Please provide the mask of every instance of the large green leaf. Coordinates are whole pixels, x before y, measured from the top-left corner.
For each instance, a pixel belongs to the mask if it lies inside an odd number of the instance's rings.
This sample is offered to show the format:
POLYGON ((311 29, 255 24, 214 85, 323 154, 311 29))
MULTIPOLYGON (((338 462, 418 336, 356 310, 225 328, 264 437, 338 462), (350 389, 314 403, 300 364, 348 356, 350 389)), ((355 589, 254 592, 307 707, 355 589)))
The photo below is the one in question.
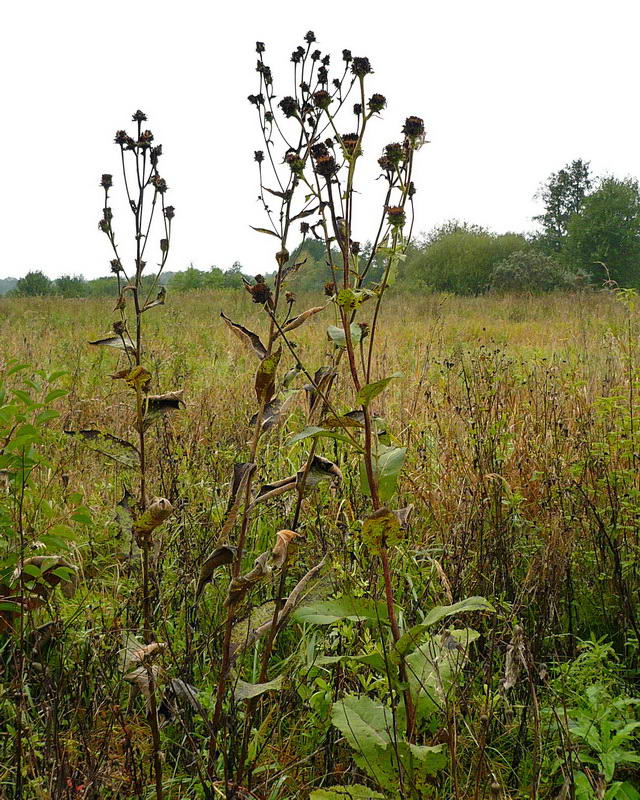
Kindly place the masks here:
POLYGON ((384 750, 391 742, 391 736, 393 729, 393 721, 390 709, 366 696, 347 695, 335 702, 332 708, 332 722, 341 732, 352 748, 366 756, 374 748, 380 748, 384 750))
POLYGON ((430 627, 444 618, 466 612, 477 611, 495 612, 494 607, 485 598, 478 596, 473 596, 448 606, 435 606, 427 615, 423 623, 414 626, 404 633, 395 645, 396 654, 403 656, 412 651, 430 627))
POLYGON ((342 441, 351 444, 353 444, 352 440, 347 436, 338 432, 316 426, 309 426, 290 438, 286 444, 291 445, 308 438, 329 438, 338 441, 342 441))
MULTIPOLYGON (((403 465, 406 452, 406 447, 390 447, 381 445, 372 460, 373 471, 377 484, 379 498, 382 502, 386 502, 395 494, 398 478, 403 465)), ((363 460, 360 467, 361 491, 367 496, 371 495, 365 464, 363 460)))
POLYGON ((388 622, 388 612, 385 604, 365 598, 357 598, 345 596, 344 597, 321 601, 309 606, 304 606, 294 611, 294 618, 301 623, 324 625, 334 624, 345 619, 356 622, 361 621, 388 622))
MULTIPOLYGON (((342 327, 332 326, 327 327, 327 334, 330 340, 340 347, 346 347, 346 338, 344 329, 342 327)), ((357 323, 352 323, 350 327, 351 339, 353 344, 359 344, 362 338, 362 330, 357 323)))
POLYGON ((361 388, 356 397, 356 404, 367 406, 375 397, 381 393, 392 380, 402 377, 404 376, 401 372, 396 372, 389 376, 374 382, 368 384, 361 388))
POLYGON ((253 684, 238 680, 235 688, 234 695, 236 700, 244 700, 259 696, 267 691, 280 690, 283 680, 283 675, 279 675, 271 681, 258 684, 253 684))

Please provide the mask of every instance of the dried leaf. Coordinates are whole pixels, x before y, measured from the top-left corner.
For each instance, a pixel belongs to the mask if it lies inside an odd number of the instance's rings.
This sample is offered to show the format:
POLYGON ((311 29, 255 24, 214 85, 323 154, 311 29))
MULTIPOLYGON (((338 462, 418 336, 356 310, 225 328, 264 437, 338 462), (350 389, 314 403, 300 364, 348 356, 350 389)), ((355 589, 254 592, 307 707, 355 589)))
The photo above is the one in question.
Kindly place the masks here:
POLYGON ((283 675, 279 675, 274 679, 268 682, 257 684, 253 684, 238 680, 234 690, 234 696, 237 701, 245 700, 257 697, 268 691, 278 690, 282 687, 283 675))
POLYGON ((149 676, 149 671, 153 676, 154 684, 156 687, 162 674, 161 666, 157 665, 153 665, 149 667, 140 666, 124 676, 125 680, 130 683, 149 700, 151 696, 149 676))
POLYGON ((409 528, 409 524, 410 518, 414 508, 413 504, 393 511, 397 518, 401 529, 406 532, 409 528))
POLYGON ((240 508, 245 497, 247 485, 256 468, 256 464, 249 462, 241 462, 234 465, 234 472, 230 497, 228 502, 225 520, 218 534, 217 543, 227 539, 235 523, 240 508))
POLYGON ((245 345, 250 347, 260 360, 265 358, 267 354, 267 350, 262 343, 258 335, 241 325, 234 322, 221 311, 220 315, 224 322, 230 329, 245 345))
POLYGON ((155 419, 173 410, 177 410, 185 405, 183 398, 184 389, 158 395, 149 395, 145 398, 144 405, 144 425, 146 429, 155 419))
POLYGON ((253 569, 244 575, 232 579, 229 588, 227 596, 224 602, 224 607, 233 608, 238 604, 252 586, 271 574, 272 570, 270 563, 270 552, 266 551, 258 556, 255 560, 253 569))
POLYGON ((258 402, 261 407, 265 406, 273 399, 275 392, 276 371, 282 354, 282 346, 278 350, 267 356, 262 360, 256 374, 255 383, 255 389, 258 402))
POLYGON ((263 228, 252 226, 250 226, 254 231, 263 233, 276 237, 276 238, 280 238, 278 234, 271 230, 263 228))
POLYGON ((111 332, 103 338, 89 341, 88 344, 95 346, 107 346, 134 354, 136 350, 135 346, 128 333, 124 332, 120 334, 111 332))
MULTIPOLYGON (((297 391, 293 390, 285 393, 284 397, 279 397, 275 398, 265 406, 263 416, 261 428, 264 432, 278 425, 284 420, 286 410, 296 392, 297 391)), ((250 425, 254 427, 257 422, 258 414, 257 412, 250 418, 250 425)))
POLYGON ((166 297, 166 287, 162 286, 159 290, 155 300, 150 302, 146 304, 142 310, 144 312, 149 310, 160 305, 164 305, 166 297))
POLYGON ((522 668, 527 669, 524 636, 524 631, 521 625, 515 625, 512 639, 507 649, 505 663, 505 672, 502 687, 504 692, 512 688, 517 684, 522 668))
MULTIPOLYGON (((305 488, 313 488, 326 479, 341 481, 343 480, 343 476, 337 465, 333 462, 321 456, 315 455, 313 459, 307 474, 305 488)), ((305 470, 301 470, 297 473, 298 485, 301 481, 305 470)))
POLYGON ((92 429, 85 429, 76 431, 66 429, 64 433, 78 439, 86 446, 102 455, 128 467, 137 467, 140 462, 140 455, 138 449, 131 443, 103 431, 92 429))
POLYGON ((165 498, 153 498, 152 502, 144 512, 133 524, 133 531, 139 544, 142 545, 143 541, 149 537, 157 527, 163 523, 173 512, 173 505, 165 498))
POLYGON ((119 529, 120 535, 124 534, 131 535, 133 524, 133 516, 131 512, 133 507, 134 496, 125 485, 122 499, 116 505, 114 516, 115 522, 119 529))
POLYGON ((301 535, 289 529, 284 529, 276 532, 276 542, 271 552, 271 564, 273 569, 281 569, 287 561, 289 546, 293 539, 301 535))
POLYGON ((195 598, 196 602, 204 588, 212 579, 213 573, 217 567, 231 563, 235 557, 236 552, 236 548, 228 546, 219 546, 208 557, 201 566, 197 585, 195 598))
POLYGON ((128 653, 128 662, 127 667, 139 664, 148 663, 165 651, 167 647, 166 643, 152 642, 151 643, 137 647, 128 653))
POLYGON ((139 387, 142 392, 147 390, 150 384, 152 377, 151 373, 144 367, 140 365, 139 364, 122 377, 130 387, 137 390, 139 387))
POLYGON ((323 396, 326 397, 337 373, 333 367, 321 367, 315 372, 313 383, 304 386, 307 395, 307 399, 309 410, 308 419, 311 423, 322 410, 324 406, 323 396))
POLYGON ((362 530, 362 538, 369 547, 373 549, 377 549, 391 547, 397 544, 400 540, 400 527, 398 519, 394 512, 384 507, 377 510, 364 520, 362 530))
POLYGON ((289 332, 299 327, 307 321, 312 316, 322 311, 327 307, 325 306, 313 307, 306 310, 289 321, 282 329, 285 332, 289 332))

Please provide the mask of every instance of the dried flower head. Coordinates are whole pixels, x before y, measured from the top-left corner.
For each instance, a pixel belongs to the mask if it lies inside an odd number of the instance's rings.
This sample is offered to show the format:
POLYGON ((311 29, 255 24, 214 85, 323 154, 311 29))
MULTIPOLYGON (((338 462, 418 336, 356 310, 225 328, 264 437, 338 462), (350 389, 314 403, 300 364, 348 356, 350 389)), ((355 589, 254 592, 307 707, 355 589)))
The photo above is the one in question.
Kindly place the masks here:
POLYGON ((298 46, 291 56, 291 61, 294 63, 300 63, 305 54, 305 50, 302 46, 298 46))
POLYGON ((317 90, 313 95, 313 100, 315 107, 325 110, 328 108, 332 100, 331 96, 328 91, 324 90, 317 90))
POLYGON ((328 156, 329 152, 325 143, 321 142, 313 145, 310 149, 311 153, 314 158, 318 158, 324 156, 328 156))
POLYGON ((395 142, 386 145, 383 154, 393 165, 397 165, 406 158, 406 150, 403 144, 395 142))
POLYGON ((141 132, 137 143, 141 146, 148 147, 151 143, 153 141, 154 137, 153 133, 149 129, 141 132))
POLYGON ((313 31, 310 30, 305 34, 304 39, 308 44, 311 44, 316 41, 316 37, 313 31))
POLYGON ((360 103, 355 103, 353 107, 353 113, 357 116, 361 115, 362 113, 362 104, 360 103))
POLYGON ((345 153, 349 156, 360 155, 362 149, 358 148, 359 136, 357 133, 349 133, 342 136, 342 143, 345 153))
POLYGON ((140 110, 137 110, 132 116, 132 120, 136 122, 142 122, 147 120, 147 117, 145 113, 140 110))
POLYGON ((292 172, 298 174, 302 173, 304 169, 304 161, 300 157, 296 150, 289 150, 285 155, 285 161, 290 167, 292 172))
POLYGON ((128 136, 127 132, 123 130, 116 131, 114 142, 122 146, 125 145, 130 137, 128 136))
POLYGON ((116 258, 110 261, 110 269, 114 274, 118 274, 123 271, 122 263, 121 263, 120 259, 116 258))
POLYGON ((333 156, 329 154, 320 156, 315 159, 315 167, 318 174, 328 179, 336 173, 337 169, 337 165, 333 156))
POLYGON ((164 238, 163 237, 160 241, 160 249, 162 253, 164 253, 168 252, 169 248, 169 243, 168 239, 164 238))
POLYGON ((296 296, 293 292, 289 291, 286 291, 285 296, 286 301, 287 303, 292 304, 296 301, 296 296))
POLYGON ((158 193, 163 194, 165 193, 168 187, 166 181, 160 175, 156 174, 151 179, 151 183, 155 188, 158 193))
POLYGON ((416 116, 411 116, 406 119, 402 131, 406 136, 414 139, 424 137, 425 131, 424 121, 420 118, 416 116))
POLYGON ((373 71, 369 59, 366 57, 354 57, 351 66, 351 70, 354 75, 360 78, 364 78, 367 74, 371 74, 373 71))
POLYGON ((403 207, 397 206, 388 206, 386 209, 388 223, 394 228, 403 227, 406 221, 406 215, 403 207))
POLYGON ((316 61, 320 60, 322 55, 320 50, 315 50, 311 55, 311 60, 316 61))
POLYGON ((317 73, 319 83, 325 86, 328 82, 328 69, 324 66, 320 66, 317 73))
POLYGON ((261 150, 256 150, 258 151, 254 151, 254 161, 260 164, 264 161, 264 152, 261 150))
POLYGON ((100 184, 103 188, 107 189, 111 188, 113 184, 112 179, 112 174, 102 174, 100 184))
POLYGON ((249 102, 257 107, 264 104, 264 97, 262 93, 255 95, 249 95, 248 98, 249 102))
POLYGON ((337 293, 337 288, 335 282, 326 282, 324 286, 324 294, 328 297, 332 297, 337 293))
POLYGON ((261 53, 265 52, 265 46, 264 42, 257 41, 256 44, 256 51, 257 53, 261 53))
POLYGON ((361 245, 360 242, 356 241, 352 241, 351 244, 351 252, 354 256, 359 254, 361 245))
POLYGON ((151 149, 150 155, 150 159, 152 166, 156 167, 159 159, 162 154, 162 145, 157 145, 151 149))
POLYGON ((372 95, 368 102, 368 106, 371 112, 376 113, 382 111, 386 105, 387 101, 385 96, 377 93, 372 95))
POLYGON ((253 303, 265 305, 264 304, 268 303, 271 297, 271 289, 266 284, 262 275, 257 275, 255 278, 255 284, 245 283, 245 287, 251 296, 253 303))
POLYGON ((308 234, 310 227, 309 223, 302 221, 300 225, 300 231, 303 236, 305 236, 308 234))
POLYGON ((294 116, 298 110, 298 105, 294 97, 289 96, 285 96, 278 104, 281 109, 287 118, 294 116))
POLYGON ((347 49, 343 49, 342 54, 343 61, 347 63, 351 62, 353 58, 352 55, 351 51, 347 49))
POLYGON ((171 220, 174 218, 175 214, 175 210, 173 206, 170 205, 165 207, 164 211, 164 215, 167 220, 171 220))

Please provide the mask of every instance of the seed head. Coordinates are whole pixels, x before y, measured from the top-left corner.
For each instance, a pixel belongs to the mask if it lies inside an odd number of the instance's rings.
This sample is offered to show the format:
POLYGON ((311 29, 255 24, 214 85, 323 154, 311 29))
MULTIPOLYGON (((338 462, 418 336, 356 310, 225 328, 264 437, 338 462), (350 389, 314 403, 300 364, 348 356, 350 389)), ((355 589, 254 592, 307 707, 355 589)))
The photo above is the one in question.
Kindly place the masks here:
POLYGON ((318 90, 313 95, 313 100, 315 107, 325 110, 328 108, 332 100, 331 95, 325 90, 318 90))
POLYGON ((407 137, 414 139, 424 137, 425 131, 424 121, 420 118, 416 116, 411 116, 406 119, 402 131, 407 137))
POLYGON ((152 166, 157 167, 157 165, 159 158, 162 154, 162 145, 157 145, 151 149, 150 155, 150 159, 152 166))
POLYGON ((271 290, 264 282, 263 276, 257 275, 255 279, 256 283, 252 285, 245 283, 245 287, 250 294, 253 302, 257 304, 264 304, 268 303, 271 297, 271 290))
POLYGON ((300 62, 304 56, 305 52, 304 47, 298 46, 291 56, 291 61, 296 64, 300 62))
POLYGON ((140 110, 137 110, 132 116, 132 120, 136 122, 142 122, 147 120, 147 117, 145 113, 140 110))
POLYGON ((368 74, 373 72, 369 59, 366 57, 354 57, 351 66, 351 70, 354 75, 360 78, 364 78, 368 74))
POLYGON ((316 61, 320 60, 322 55, 320 50, 315 50, 311 55, 311 60, 316 61))
POLYGON ((116 144, 122 145, 126 144, 129 137, 125 130, 120 130, 116 132, 114 140, 116 144))
POLYGON ((263 162, 264 160, 264 152, 261 150, 256 150, 258 151, 254 151, 254 161, 258 163, 259 164, 263 162))
POLYGON ((175 214, 175 209, 174 207, 170 205, 171 206, 166 206, 164 210, 164 215, 167 220, 171 220, 174 218, 175 214))
POLYGON ((351 62, 353 59, 351 51, 347 49, 343 49, 342 54, 343 61, 347 63, 351 62))
POLYGON ((328 82, 328 72, 326 66, 320 66, 317 73, 319 82, 322 85, 326 85, 328 82))
POLYGON ((311 44, 316 41, 316 37, 313 31, 309 31, 304 35, 304 40, 309 44, 311 44))
POLYGON ((310 227, 309 223, 302 221, 300 225, 300 232, 301 232, 304 237, 308 234, 310 227))
POLYGON ((326 178, 330 178, 337 172, 337 165, 333 156, 329 154, 320 156, 315 159, 316 172, 320 175, 326 178))
POLYGON ((295 99, 290 96, 286 96, 278 104, 281 109, 287 118, 294 116, 298 110, 298 105, 295 99))
POLYGON ((138 142, 139 145, 146 147, 148 147, 153 140, 154 136, 150 130, 146 130, 141 133, 138 142))
POLYGON ((324 286, 324 294, 328 297, 332 297, 337 293, 337 288, 335 282, 326 282, 324 286))
POLYGON ((350 156, 357 155, 361 154, 361 150, 358 148, 359 152, 356 154, 356 149, 359 141, 359 137, 357 133, 350 133, 342 135, 342 143, 346 154, 350 156))
POLYGON ((257 107, 264 104, 264 96, 260 93, 256 95, 249 95, 248 98, 249 102, 257 107))
POLYGON ((353 107, 353 111, 356 116, 359 116, 362 112, 362 104, 360 103, 355 103, 353 107))
POLYGON ((260 54, 261 53, 265 52, 265 46, 264 42, 257 41, 256 44, 256 52, 260 54))
POLYGON ((100 184, 103 188, 108 189, 112 187, 112 175, 110 174, 102 174, 100 184))
POLYGON ((166 181, 157 174, 151 178, 151 182, 154 187, 158 193, 163 194, 165 193, 168 187, 166 181))
POLYGON ((386 209, 388 222, 392 227, 397 228, 403 227, 406 221, 406 215, 404 209, 399 206, 388 206, 386 209))
POLYGON ((381 94, 376 93, 372 95, 368 102, 368 106, 371 111, 375 113, 382 111, 386 105, 387 102, 385 97, 381 94))
POLYGON ((110 261, 110 268, 112 273, 117 274, 123 271, 123 268, 120 259, 116 258, 110 261))

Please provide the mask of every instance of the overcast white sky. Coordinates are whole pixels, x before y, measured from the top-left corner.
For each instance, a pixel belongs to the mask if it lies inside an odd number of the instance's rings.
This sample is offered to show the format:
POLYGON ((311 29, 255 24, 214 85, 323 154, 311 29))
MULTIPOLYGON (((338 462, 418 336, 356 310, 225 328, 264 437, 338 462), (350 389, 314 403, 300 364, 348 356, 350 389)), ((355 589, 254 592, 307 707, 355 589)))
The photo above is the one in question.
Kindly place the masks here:
MULTIPOLYGON (((260 146, 256 117, 245 96, 256 91, 254 41, 263 40, 281 95, 289 56, 309 28, 316 32, 319 47, 338 65, 343 47, 370 58, 375 72, 367 86, 388 96, 388 107, 365 154, 374 163, 378 146, 396 139, 405 115, 423 116, 431 143, 419 153, 416 230, 425 230, 453 216, 500 230, 529 230, 538 207, 532 197, 543 178, 575 157, 590 159, 597 174, 640 175, 638 32, 640 28, 640 5, 634 0, 535 0, 431 0, 253 2, 90 0, 32 0, 3 4, 0 50, 4 120, 0 130, 0 218, 1 222, 0 277, 19 276, 36 267, 53 277, 64 273, 107 274, 110 255, 104 235, 96 230, 101 206, 100 174, 111 171, 118 181, 118 150, 112 142, 116 128, 132 128, 130 113, 141 107, 165 152, 160 168, 171 189, 169 202, 176 206, 172 252, 167 268, 229 266, 237 258, 251 274, 274 269, 272 239, 250 231, 249 224, 264 224, 257 198, 254 150, 260 146)), ((378 183, 364 199, 359 238, 367 238, 367 213, 376 209, 378 183)), ((122 223, 118 239, 126 239, 122 223)))

